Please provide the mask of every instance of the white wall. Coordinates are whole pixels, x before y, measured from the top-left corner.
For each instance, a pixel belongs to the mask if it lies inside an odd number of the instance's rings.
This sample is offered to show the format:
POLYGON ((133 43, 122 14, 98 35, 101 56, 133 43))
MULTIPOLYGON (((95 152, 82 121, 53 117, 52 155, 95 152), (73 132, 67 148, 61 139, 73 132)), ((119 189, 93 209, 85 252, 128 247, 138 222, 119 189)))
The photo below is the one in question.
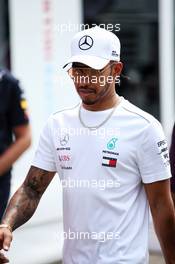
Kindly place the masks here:
POLYGON ((161 121, 166 134, 170 142, 170 139, 173 125, 175 118, 175 80, 174 76, 175 72, 175 65, 174 61, 175 57, 174 46, 175 48, 174 31, 174 22, 175 24, 174 15, 174 0, 169 0, 165 1, 163 0, 159 0, 159 71, 160 93, 160 103, 161 121))

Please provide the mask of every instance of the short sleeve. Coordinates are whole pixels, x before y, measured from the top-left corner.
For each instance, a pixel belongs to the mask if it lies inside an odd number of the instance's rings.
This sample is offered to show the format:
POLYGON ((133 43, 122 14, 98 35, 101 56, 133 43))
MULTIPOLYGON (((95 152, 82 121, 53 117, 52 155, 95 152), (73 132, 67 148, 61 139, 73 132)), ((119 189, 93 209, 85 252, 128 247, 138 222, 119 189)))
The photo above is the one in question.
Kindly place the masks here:
POLYGON ((54 146, 53 144, 50 129, 51 131, 50 123, 50 119, 49 119, 43 129, 40 135, 39 143, 36 151, 35 154, 32 164, 33 166, 49 171, 56 171, 56 165, 54 155, 54 146))
POLYGON ((12 128, 13 127, 21 125, 25 125, 29 123, 29 120, 27 112, 27 102, 25 96, 24 98, 24 93, 20 86, 19 82, 16 80, 10 80, 11 82, 11 94, 10 105, 8 113, 9 119, 12 128))
POLYGON ((138 156, 137 155, 138 165, 139 169, 143 183, 150 183, 170 178, 171 176, 170 168, 169 153, 167 143, 161 124, 156 120, 155 121, 149 124, 143 132, 142 135, 140 145, 138 148, 137 152, 138 156))

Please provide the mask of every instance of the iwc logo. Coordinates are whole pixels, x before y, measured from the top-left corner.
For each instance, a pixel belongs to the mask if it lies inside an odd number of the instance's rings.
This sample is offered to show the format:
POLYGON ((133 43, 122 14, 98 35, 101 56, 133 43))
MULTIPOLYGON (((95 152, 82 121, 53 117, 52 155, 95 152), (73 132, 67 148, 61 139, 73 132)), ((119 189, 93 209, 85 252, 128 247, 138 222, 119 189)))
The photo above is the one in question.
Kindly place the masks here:
POLYGON ((82 37, 79 41, 79 48, 82 50, 86 50, 90 49, 93 45, 94 41, 93 40, 90 36, 86 35, 82 37))

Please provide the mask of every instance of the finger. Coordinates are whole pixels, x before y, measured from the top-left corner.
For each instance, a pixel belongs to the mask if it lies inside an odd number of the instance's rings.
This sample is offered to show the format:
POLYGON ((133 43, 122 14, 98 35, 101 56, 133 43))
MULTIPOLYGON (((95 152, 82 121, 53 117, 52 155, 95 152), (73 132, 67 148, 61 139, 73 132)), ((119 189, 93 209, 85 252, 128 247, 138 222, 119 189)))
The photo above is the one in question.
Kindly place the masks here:
POLYGON ((12 239, 12 235, 10 233, 9 235, 5 235, 4 237, 3 248, 6 252, 7 251, 9 250, 12 239))
POLYGON ((4 254, 0 253, 0 264, 7 263, 9 263, 9 259, 4 256, 4 254))
POLYGON ((0 251, 3 247, 3 242, 4 241, 0 240, 0 251))
POLYGON ((3 243, 4 235, 1 234, 0 237, 0 251, 3 247, 3 243))

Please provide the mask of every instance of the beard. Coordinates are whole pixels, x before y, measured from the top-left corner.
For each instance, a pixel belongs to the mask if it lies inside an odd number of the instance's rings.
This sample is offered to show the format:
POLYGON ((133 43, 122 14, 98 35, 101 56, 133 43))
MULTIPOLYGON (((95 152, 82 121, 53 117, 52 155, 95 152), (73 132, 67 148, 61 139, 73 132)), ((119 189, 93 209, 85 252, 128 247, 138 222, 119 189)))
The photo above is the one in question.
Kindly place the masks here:
POLYGON ((103 88, 105 89, 101 90, 98 94, 97 93, 95 98, 85 98, 87 99, 81 98, 83 103, 83 104, 88 105, 92 105, 96 104, 96 103, 101 101, 106 95, 108 91, 110 88, 110 84, 108 84, 103 88))

